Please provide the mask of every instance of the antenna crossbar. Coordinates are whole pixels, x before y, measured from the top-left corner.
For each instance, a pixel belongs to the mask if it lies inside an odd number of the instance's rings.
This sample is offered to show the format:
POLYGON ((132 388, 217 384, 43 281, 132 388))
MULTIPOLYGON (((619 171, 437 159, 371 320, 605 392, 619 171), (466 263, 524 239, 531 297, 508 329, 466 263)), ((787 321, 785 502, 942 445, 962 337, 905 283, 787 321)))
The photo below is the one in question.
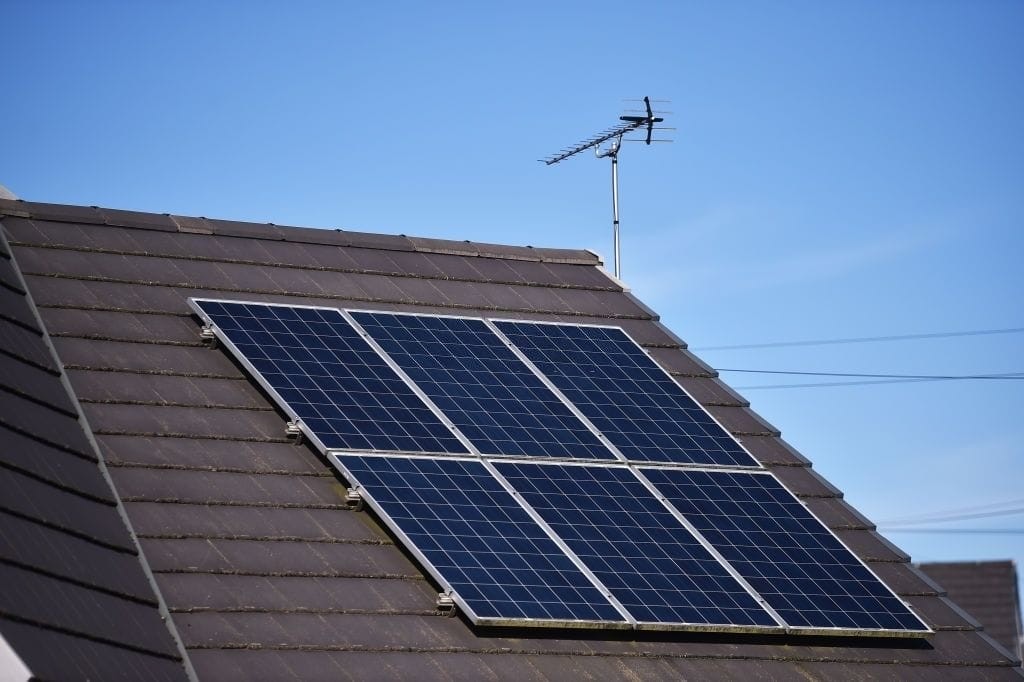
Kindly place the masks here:
MULTIPOLYGON (((654 131, 673 130, 675 128, 655 127, 664 121, 662 117, 656 116, 651 106, 651 101, 646 95, 643 99, 644 109, 639 111, 640 115, 623 115, 619 117, 622 123, 599 133, 573 146, 562 149, 558 153, 541 160, 547 165, 552 165, 594 147, 597 158, 610 158, 612 163, 613 240, 614 258, 614 276, 620 279, 620 248, 618 194, 618 157, 625 134, 640 130, 646 133, 643 139, 625 139, 625 141, 645 142, 648 146, 653 142, 670 142, 671 140, 652 138, 654 131), (600 144, 612 140, 610 147, 604 150, 600 150, 600 144)), ((660 102, 666 100, 654 100, 660 102)))
POLYGON ((651 144, 655 124, 663 122, 664 118, 655 116, 651 106, 651 100, 644 96, 643 101, 645 105, 644 115, 624 115, 619 117, 624 123, 606 130, 571 147, 565 148, 556 154, 541 160, 547 165, 552 165, 614 138, 620 138, 627 133, 642 128, 646 128, 646 143, 651 144))

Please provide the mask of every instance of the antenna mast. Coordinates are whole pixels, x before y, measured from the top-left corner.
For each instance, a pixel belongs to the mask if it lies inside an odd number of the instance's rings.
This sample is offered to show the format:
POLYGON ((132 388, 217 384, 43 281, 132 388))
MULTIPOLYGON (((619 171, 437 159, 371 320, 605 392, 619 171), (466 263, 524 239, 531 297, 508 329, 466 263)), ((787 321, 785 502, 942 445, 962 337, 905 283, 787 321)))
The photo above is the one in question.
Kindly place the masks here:
POLYGON ((614 274, 617 279, 621 279, 621 261, 618 189, 618 157, 625 134, 640 130, 646 132, 645 137, 640 139, 626 139, 626 141, 642 141, 649 145, 653 142, 667 142, 671 140, 652 139, 653 130, 672 130, 672 128, 656 128, 655 124, 663 122, 663 118, 654 115, 649 98, 645 96, 643 100, 644 108, 641 115, 625 115, 618 117, 623 123, 599 133, 573 146, 561 150, 556 154, 541 160, 547 165, 555 164, 590 148, 594 148, 596 158, 610 158, 612 165, 612 191, 614 274), (601 151, 600 144, 612 140, 610 147, 601 151))

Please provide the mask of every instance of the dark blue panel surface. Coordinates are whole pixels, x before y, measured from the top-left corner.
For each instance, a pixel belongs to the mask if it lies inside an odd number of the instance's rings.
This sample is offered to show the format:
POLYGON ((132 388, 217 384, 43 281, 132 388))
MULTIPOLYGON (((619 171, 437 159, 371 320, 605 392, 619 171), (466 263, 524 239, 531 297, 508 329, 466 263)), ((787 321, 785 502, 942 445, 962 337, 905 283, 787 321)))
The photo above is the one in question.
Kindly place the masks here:
POLYGON ((467 453, 466 449, 443 423, 336 310, 225 302, 195 301, 218 328, 327 448, 367 450, 467 453))
POLYGON ((391 520, 481 619, 534 619, 564 621, 610 621, 622 623, 624 619, 480 462, 455 459, 429 459, 344 455, 337 458, 379 507, 379 511, 391 520))
POLYGON ((622 330, 613 328, 514 322, 495 322, 497 326, 627 458, 632 460, 705 464, 757 466, 756 461, 696 403, 638 346, 622 330))
POLYGON ((851 552, 771 475, 738 472, 704 472, 688 470, 641 468, 642 472, 791 626, 800 627, 923 631, 927 629, 851 552))
POLYGON ((526 365, 479 319, 352 312, 353 317, 446 415, 484 454, 584 458, 614 460, 614 455, 526 365))
POLYGON ((683 623, 707 625, 776 626, 776 622, 700 543, 651 493, 626 467, 601 467, 494 462, 498 470, 637 620, 645 622, 683 623))

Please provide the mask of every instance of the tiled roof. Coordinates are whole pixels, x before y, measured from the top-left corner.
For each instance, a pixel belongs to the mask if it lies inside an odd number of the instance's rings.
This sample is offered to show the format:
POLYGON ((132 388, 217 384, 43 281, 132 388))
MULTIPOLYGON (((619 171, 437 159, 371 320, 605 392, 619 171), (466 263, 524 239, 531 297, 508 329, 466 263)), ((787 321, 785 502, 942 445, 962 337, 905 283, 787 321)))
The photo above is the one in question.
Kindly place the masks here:
MULTIPOLYGON (((3 227, 151 569, 199 678, 217 680, 391 678, 425 679, 802 678, 816 679, 965 677, 1016 678, 1013 662, 919 572, 787 444, 644 306, 604 272, 589 251, 512 247, 244 223, 0 200, 3 227), (344 484, 316 452, 285 438, 285 418, 222 350, 203 345, 185 300, 192 296, 301 304, 619 324, 790 488, 937 631, 927 642, 687 634, 628 636, 599 632, 482 631, 435 611, 436 588, 368 513, 347 511, 344 484)), ((27 483, 24 494, 41 505, 48 502, 27 483)))
POLYGON ((934 562, 922 563, 917 566, 934 580, 945 588, 952 599, 981 623, 990 636, 1019 657, 1024 639, 1021 624, 1017 569, 1013 561, 980 561, 976 562, 934 562))
POLYGON ((42 679, 126 679, 181 680, 186 677, 179 648, 161 617, 157 594, 139 559, 139 552, 89 435, 79 420, 80 415, 6 241, 0 231, 0 586, 0 634, 35 676, 42 679))

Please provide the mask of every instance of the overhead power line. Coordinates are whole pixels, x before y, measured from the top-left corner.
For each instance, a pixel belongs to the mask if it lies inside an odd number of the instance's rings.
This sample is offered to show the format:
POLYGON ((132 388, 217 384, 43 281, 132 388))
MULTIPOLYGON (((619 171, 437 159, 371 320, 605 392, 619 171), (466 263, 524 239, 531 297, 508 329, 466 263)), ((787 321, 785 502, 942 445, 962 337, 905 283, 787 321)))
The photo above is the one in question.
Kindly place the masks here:
POLYGON ((929 333, 846 338, 790 341, 695 347, 690 349, 697 351, 720 350, 759 349, 768 348, 828 345, 928 339, 973 336, 1018 333, 1024 332, 1024 327, 1011 328, 929 333))
POLYGON ((885 526, 890 528, 899 527, 925 525, 942 522, 965 520, 983 518, 988 518, 1024 514, 1024 507, 966 514, 939 516, 933 518, 916 521, 905 521, 885 526))
POLYGON ((864 379, 859 381, 813 382, 735 386, 735 390, 754 390, 827 387, 939 381, 992 380, 1024 380, 1024 372, 1017 372, 993 374, 949 375, 918 375, 818 372, 724 368, 717 368, 718 372, 727 372, 808 376, 847 377, 864 379))
POLYGON ((742 369, 736 368, 716 368, 716 371, 723 372, 812 376, 871 378, 930 380, 1006 379, 1024 379, 1024 372, 1018 372, 987 374, 955 375, 922 375, 900 374, 850 373, 777 370, 742 369))
POLYGON ((1000 508, 1010 507, 1010 511, 1019 513, 1018 506, 1024 503, 1024 497, 978 505, 974 505, 887 519, 878 522, 879 525, 890 526, 900 526, 954 520, 972 517, 975 513, 986 512, 993 510, 1008 511, 1000 508))
POLYGON ((743 386, 733 386, 732 388, 739 391, 778 389, 811 388, 855 386, 922 382, 933 381, 943 381, 943 379, 888 379, 886 380, 844 381, 836 382, 810 382, 786 384, 751 385, 743 386))
POLYGON ((928 529, 910 528, 885 528, 880 531, 886 534, 891 533, 910 533, 933 534, 982 534, 1005 535, 1024 535, 1024 529, 997 529, 975 528, 932 528, 928 529))

